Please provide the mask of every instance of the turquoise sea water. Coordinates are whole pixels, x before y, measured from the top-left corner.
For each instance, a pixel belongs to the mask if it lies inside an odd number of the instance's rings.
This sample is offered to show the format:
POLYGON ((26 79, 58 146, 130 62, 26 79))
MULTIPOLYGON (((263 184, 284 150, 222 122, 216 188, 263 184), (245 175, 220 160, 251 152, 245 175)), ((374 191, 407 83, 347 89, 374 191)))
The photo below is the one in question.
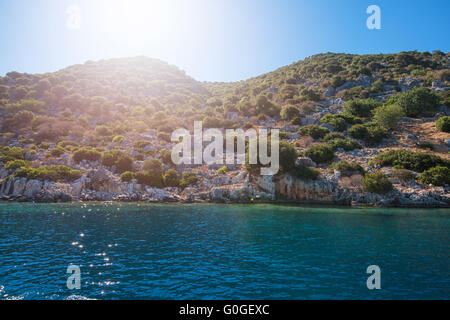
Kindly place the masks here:
POLYGON ((78 298, 115 299, 450 299, 450 209, 390 209, 307 207, 272 205, 165 205, 104 203, 76 204, 20 204, 0 203, 0 299, 57 299, 78 298), (68 264, 79 265, 81 272, 81 290, 69 290, 66 285, 68 264), (381 290, 368 290, 366 267, 377 264, 381 269, 381 290))

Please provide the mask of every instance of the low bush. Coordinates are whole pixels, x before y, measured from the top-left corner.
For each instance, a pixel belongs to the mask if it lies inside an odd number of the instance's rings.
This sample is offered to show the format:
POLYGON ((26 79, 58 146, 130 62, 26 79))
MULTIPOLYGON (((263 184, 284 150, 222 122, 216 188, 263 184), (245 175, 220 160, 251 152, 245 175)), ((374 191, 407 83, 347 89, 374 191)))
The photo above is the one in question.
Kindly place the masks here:
POLYGON ((146 147, 146 146, 150 144, 150 142, 145 140, 139 140, 135 142, 134 145, 135 148, 142 149, 146 147))
POLYGON ((409 150, 390 150, 388 151, 376 156, 374 159, 376 163, 382 166, 396 166, 397 168, 401 168, 411 170, 417 172, 422 172, 429 169, 437 166, 441 166, 445 167, 450 168, 450 161, 429 153, 408 151, 409 150))
POLYGON ((357 124, 353 126, 348 130, 348 134, 353 138, 362 140, 371 145, 375 145, 381 142, 385 138, 387 137, 387 130, 376 123, 372 122, 367 123, 362 125, 361 124, 357 124))
POLYGON ((385 128, 389 130, 394 130, 397 126, 399 121, 405 114, 403 110, 400 106, 396 105, 387 105, 378 107, 374 111, 374 116, 373 118, 376 123, 385 128))
POLYGON ((124 141, 125 137, 121 135, 117 135, 119 136, 115 136, 112 141, 112 142, 117 143, 122 143, 124 141))
POLYGON ((0 149, 0 160, 5 163, 10 161, 17 160, 23 160, 25 155, 25 150, 19 147, 13 147, 5 146, 0 149))
POLYGON ((159 159, 153 158, 145 161, 144 160, 143 166, 143 170, 149 172, 160 174, 162 174, 162 163, 159 159))
POLYGON ((341 132, 346 130, 348 124, 355 124, 360 123, 362 122, 360 118, 351 115, 341 114, 327 114, 320 120, 322 123, 326 123, 331 125, 334 131, 338 131, 341 132))
POLYGON ((158 188, 162 188, 164 187, 164 183, 163 178, 161 174, 156 174, 149 172, 138 172, 136 173, 136 177, 138 184, 140 184, 150 186, 158 188))
POLYGON ((180 181, 179 186, 184 189, 185 188, 198 182, 199 181, 199 177, 195 173, 191 172, 184 172, 180 181))
POLYGON ((102 126, 97 126, 95 129, 95 133, 98 135, 104 137, 113 135, 112 134, 112 130, 106 126, 104 125, 100 125, 102 126))
POLYGON ((317 125, 306 125, 308 126, 301 127, 298 131, 299 134, 303 136, 310 136, 314 138, 315 139, 320 139, 330 132, 327 128, 317 125))
POLYGON ((75 141, 67 140, 63 140, 58 143, 58 147, 59 146, 63 148, 72 147, 77 147, 80 145, 75 141))
POLYGON ((415 179, 415 175, 412 171, 405 169, 397 168, 393 168, 391 175, 392 178, 397 181, 402 183, 412 181, 415 179))
POLYGON ((305 180, 316 180, 320 175, 320 171, 312 167, 302 166, 295 166, 289 173, 296 177, 305 180))
POLYGON ((227 166, 223 166, 223 167, 217 170, 217 174, 226 174, 229 170, 227 166))
POLYGON ((50 150, 47 154, 49 156, 59 157, 60 156, 66 153, 66 151, 63 147, 59 146, 57 146, 57 147, 50 150))
POLYGON ((313 145, 313 146, 309 148, 302 152, 303 155, 312 159, 314 162, 319 163, 326 163, 331 161, 334 157, 334 153, 331 147, 327 145, 313 145))
POLYGON ((340 148, 344 149, 346 151, 351 151, 357 149, 361 149, 362 147, 356 140, 345 138, 335 138, 335 139, 327 141, 327 145, 334 151, 336 151, 340 148))
POLYGON ((364 168, 357 163, 355 162, 348 162, 344 160, 332 163, 329 167, 329 172, 333 172, 335 170, 341 172, 342 175, 346 176, 350 176, 356 173, 357 174, 365 175, 365 171, 364 168))
POLYGON ((302 125, 302 118, 300 117, 296 117, 291 120, 291 124, 296 125, 302 125))
POLYGON ((170 169, 166 171, 163 177, 165 186, 170 187, 176 187, 179 185, 180 181, 177 171, 173 169, 170 169))
POLYGON ((172 159, 171 156, 171 151, 166 149, 162 149, 160 152, 160 158, 163 163, 169 165, 173 165, 172 159))
POLYGON ((440 99, 438 95, 434 93, 430 90, 426 88, 415 88, 410 91, 396 94, 398 95, 393 96, 386 101, 386 104, 395 104, 401 107, 405 114, 409 117, 416 117, 421 115, 428 111, 436 110, 439 106, 440 99))
POLYGON ((386 175, 382 173, 374 173, 370 174, 366 174, 363 180, 363 189, 367 192, 369 192, 383 194, 390 192, 393 188, 393 186, 386 175))
POLYGON ((51 166, 46 166, 38 168, 23 167, 14 173, 14 176, 19 177, 23 177, 27 179, 35 179, 52 181, 71 182, 80 178, 82 175, 81 171, 72 169, 72 168, 62 165, 55 165, 51 166))
POLYGON ((436 123, 436 128, 440 131, 449 133, 450 131, 450 116, 443 116, 438 119, 436 123))
POLYGON ((287 120, 292 120, 295 118, 300 116, 300 110, 296 107, 292 105, 285 105, 287 106, 283 106, 280 113, 281 118, 287 120))
POLYGON ((417 180, 423 184, 432 184, 437 186, 441 186, 450 185, 450 168, 441 166, 437 166, 424 171, 424 172, 418 175, 417 180))
POLYGON ((14 170, 18 169, 22 167, 29 167, 30 165, 31 164, 27 161, 23 160, 13 160, 7 162, 4 168, 6 170, 14 170))
POLYGON ((98 151, 97 150, 86 147, 82 147, 74 152, 72 157, 74 161, 78 163, 82 161, 82 160, 91 161, 95 161, 99 160, 102 156, 102 154, 98 151))
POLYGON ((378 107, 381 106, 381 102, 368 98, 370 99, 352 100, 348 101, 344 106, 343 111, 344 109, 344 113, 350 115, 358 117, 365 118, 370 117, 371 115, 372 110, 373 110, 378 107))
POLYGON ((128 182, 132 182, 130 181, 136 178, 136 174, 132 172, 128 171, 124 171, 126 172, 123 172, 120 176, 121 181, 128 182))
POLYGON ((322 139, 325 141, 330 141, 336 139, 344 139, 346 138, 344 134, 342 133, 334 132, 330 132, 322 139))

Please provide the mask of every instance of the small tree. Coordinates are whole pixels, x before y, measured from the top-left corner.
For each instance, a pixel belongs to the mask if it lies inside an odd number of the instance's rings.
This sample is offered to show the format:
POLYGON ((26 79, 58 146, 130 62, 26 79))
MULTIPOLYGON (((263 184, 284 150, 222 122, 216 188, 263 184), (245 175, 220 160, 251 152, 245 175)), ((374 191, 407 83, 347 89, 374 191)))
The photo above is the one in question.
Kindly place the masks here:
POLYGON ((440 117, 436 123, 436 127, 439 131, 446 132, 450 132, 450 116, 442 116, 444 117, 440 117))
POLYGON ((282 107, 280 114, 281 117, 286 120, 292 120, 295 118, 300 116, 300 112, 298 108, 292 105, 287 105, 282 107))
POLYGON ((170 169, 166 171, 163 177, 164 179, 164 184, 169 187, 177 187, 179 184, 180 180, 177 172, 173 169, 170 169))
POLYGON ((373 173, 371 174, 366 174, 363 181, 363 187, 365 191, 370 192, 382 194, 387 193, 393 189, 392 183, 391 183, 386 175, 382 173, 373 173))
POLYGON ((383 127, 389 130, 394 130, 397 126, 399 121, 405 114, 403 110, 400 106, 396 105, 387 105, 378 107, 374 111, 374 118, 373 116, 374 121, 383 127))

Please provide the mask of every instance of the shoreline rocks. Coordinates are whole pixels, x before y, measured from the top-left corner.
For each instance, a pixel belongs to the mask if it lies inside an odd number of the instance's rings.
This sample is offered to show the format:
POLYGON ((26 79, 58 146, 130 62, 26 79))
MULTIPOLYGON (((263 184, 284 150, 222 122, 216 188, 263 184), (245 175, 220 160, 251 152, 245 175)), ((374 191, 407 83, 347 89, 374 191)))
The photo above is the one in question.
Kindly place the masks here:
POLYGON ((347 188, 339 186, 339 180, 334 175, 326 176, 321 179, 307 181, 285 174, 277 176, 249 176, 247 172, 241 172, 233 177, 216 177, 207 181, 200 182, 196 185, 188 187, 183 190, 179 188, 154 188, 141 186, 134 182, 129 183, 113 180, 100 185, 90 183, 90 179, 84 176, 72 183, 62 183, 34 180, 28 180, 24 178, 11 178, 0 181, 0 201, 48 203, 83 201, 104 201, 166 203, 247 203, 258 202, 337 205, 401 207, 450 208, 450 193, 448 188, 440 188, 426 189, 412 188, 395 189, 389 193, 383 195, 363 192, 357 188, 347 188), (94 184, 98 189, 91 189, 94 184))

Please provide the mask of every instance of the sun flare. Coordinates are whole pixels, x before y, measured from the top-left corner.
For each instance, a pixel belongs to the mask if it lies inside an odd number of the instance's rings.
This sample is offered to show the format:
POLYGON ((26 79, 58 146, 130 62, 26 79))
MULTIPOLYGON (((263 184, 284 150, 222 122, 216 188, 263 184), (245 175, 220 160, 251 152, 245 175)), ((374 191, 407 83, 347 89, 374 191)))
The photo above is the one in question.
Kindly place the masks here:
POLYGON ((115 40, 127 43, 133 43, 141 41, 157 41, 162 39, 169 31, 175 19, 171 14, 170 6, 167 1, 149 0, 108 0, 102 2, 103 22, 103 26, 108 36, 115 40))

